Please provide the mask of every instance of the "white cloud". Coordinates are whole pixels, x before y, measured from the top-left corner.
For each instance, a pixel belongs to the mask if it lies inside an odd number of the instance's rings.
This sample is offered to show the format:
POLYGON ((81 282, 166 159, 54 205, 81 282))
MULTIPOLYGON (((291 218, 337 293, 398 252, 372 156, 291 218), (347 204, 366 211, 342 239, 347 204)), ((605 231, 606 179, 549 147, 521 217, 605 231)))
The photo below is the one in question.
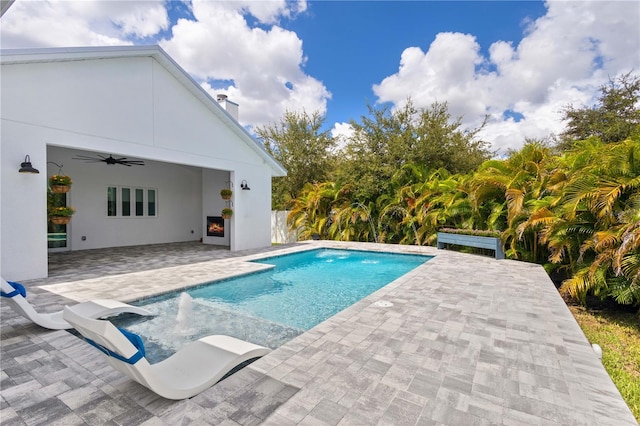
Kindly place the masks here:
POLYGON ((450 111, 454 117, 463 116, 465 126, 476 127, 487 113, 491 119, 480 136, 493 143, 494 149, 519 148, 526 137, 541 138, 562 131, 561 112, 563 107, 570 103, 577 105, 592 105, 600 87, 609 78, 640 68, 640 6, 637 2, 563 1, 548 2, 546 15, 530 23, 522 40, 515 46, 512 41, 497 41, 488 48, 488 58, 480 54, 480 46, 472 35, 456 33, 442 33, 437 35, 426 53, 415 47, 409 47, 402 54, 398 71, 372 87, 380 102, 391 102, 397 107, 402 107, 409 95, 417 106, 426 107, 435 102, 448 102, 450 111), (524 117, 518 122, 505 115, 505 111, 515 111, 524 117))
POLYGON ((2 18, 1 37, 2 48, 59 47, 97 45, 121 45, 132 44, 131 38, 141 38, 155 35, 160 31, 168 28, 169 22, 163 0, 119 1, 54 1, 50 0, 34 1, 23 0, 15 2, 2 18))
POLYGON ((260 1, 252 0, 234 0, 231 4, 232 8, 236 10, 242 9, 252 15, 261 22, 267 24, 277 24, 282 17, 290 18, 307 10, 307 4, 306 0, 299 0, 294 3, 289 3, 285 0, 264 0, 260 1))
POLYGON ((424 101, 428 99, 427 106, 436 101, 442 102, 447 101, 453 115, 475 116, 484 113, 483 88, 475 83, 474 79, 476 66, 480 65, 482 61, 479 51, 480 47, 472 36, 458 33, 439 33, 426 53, 416 47, 407 48, 402 54, 398 73, 386 78, 378 85, 374 85, 374 92, 382 102, 390 101, 399 106, 403 106, 409 95, 417 106, 425 106, 424 101))
MULTIPOLYGON (((306 60, 302 48, 302 42, 295 33, 273 25, 268 30, 261 27, 250 27, 244 14, 249 12, 259 19, 270 23, 278 16, 288 16, 292 13, 285 2, 226 2, 192 1, 193 20, 180 19, 172 29, 173 38, 161 42, 162 47, 187 70, 202 81, 229 80, 233 82, 212 87, 209 83, 203 86, 213 94, 222 92, 228 95, 230 100, 240 104, 240 122, 245 125, 258 126, 279 120, 287 109, 326 112, 326 103, 331 95, 320 81, 304 73, 303 68, 306 60)), ((295 6, 297 11, 307 6, 302 2, 295 6)))
POLYGON ((347 142, 354 134, 354 130, 350 123, 343 122, 341 123, 335 123, 334 127, 331 130, 331 135, 337 142, 336 146, 336 150, 340 150, 346 146, 347 142))
MULTIPOLYGON (((157 3, 146 1, 138 2, 125 1, 127 7, 120 11, 116 10, 112 11, 112 21, 121 28, 123 34, 142 38, 156 35, 159 31, 167 29, 169 24, 167 12, 162 2, 157 3)), ((124 2, 116 2, 119 5, 124 2)))

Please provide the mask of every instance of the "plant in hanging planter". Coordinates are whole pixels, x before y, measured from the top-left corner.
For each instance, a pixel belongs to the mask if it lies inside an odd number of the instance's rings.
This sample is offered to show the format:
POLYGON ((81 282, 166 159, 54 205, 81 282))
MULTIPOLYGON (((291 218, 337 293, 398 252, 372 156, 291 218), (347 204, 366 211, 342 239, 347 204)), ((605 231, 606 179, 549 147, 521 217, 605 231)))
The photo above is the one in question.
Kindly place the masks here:
POLYGON ((70 221, 71 217, 75 212, 75 208, 68 206, 59 206, 57 207, 53 207, 49 208, 48 212, 48 216, 50 221, 55 224, 66 224, 70 221))
POLYGON ((72 216, 75 212, 74 208, 70 206, 60 206, 56 207, 51 207, 49 210, 49 216, 57 216, 68 217, 72 216))
POLYGON ((69 191, 71 184, 72 186, 72 181, 70 177, 65 175, 54 175, 49 178, 49 185, 51 189, 54 193, 65 193, 69 191))
POLYGON ((231 198, 232 194, 232 190, 230 189, 224 188, 226 189, 222 189, 220 192, 221 197, 225 200, 229 200, 231 198))
POLYGON ((230 219, 233 214, 233 210, 230 208, 225 208, 223 209, 221 214, 224 219, 230 219))

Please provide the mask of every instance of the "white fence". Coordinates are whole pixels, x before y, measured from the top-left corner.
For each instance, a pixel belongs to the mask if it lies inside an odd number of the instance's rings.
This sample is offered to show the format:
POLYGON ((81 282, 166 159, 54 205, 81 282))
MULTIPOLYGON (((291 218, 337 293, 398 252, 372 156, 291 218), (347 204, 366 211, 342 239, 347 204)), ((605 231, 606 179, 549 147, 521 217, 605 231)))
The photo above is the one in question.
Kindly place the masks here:
POLYGON ((271 211, 271 240, 272 244, 280 244, 291 243, 297 241, 297 233, 294 231, 289 231, 286 220, 289 212, 287 211, 271 211))

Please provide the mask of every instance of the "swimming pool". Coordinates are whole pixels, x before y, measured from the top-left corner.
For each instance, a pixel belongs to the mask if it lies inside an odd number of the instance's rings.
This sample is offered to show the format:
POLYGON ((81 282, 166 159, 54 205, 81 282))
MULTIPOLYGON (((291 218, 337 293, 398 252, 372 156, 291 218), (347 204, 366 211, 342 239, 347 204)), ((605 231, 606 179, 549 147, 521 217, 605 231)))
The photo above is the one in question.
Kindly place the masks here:
POLYGON ((202 285, 180 292, 176 292, 143 300, 133 304, 145 307, 158 315, 150 319, 130 316, 114 319, 114 323, 142 336, 148 351, 150 361, 155 362, 171 354, 189 341, 211 334, 225 334, 272 348, 276 348, 432 258, 431 256, 333 249, 316 249, 297 253, 260 259, 255 262, 273 265, 269 270, 202 285))

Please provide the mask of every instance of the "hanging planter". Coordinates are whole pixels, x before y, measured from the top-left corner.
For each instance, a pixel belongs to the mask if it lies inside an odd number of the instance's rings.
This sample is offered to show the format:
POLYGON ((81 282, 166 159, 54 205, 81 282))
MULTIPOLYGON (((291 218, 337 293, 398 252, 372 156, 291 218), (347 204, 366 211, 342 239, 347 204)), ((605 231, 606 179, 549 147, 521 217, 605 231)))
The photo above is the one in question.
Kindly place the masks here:
POLYGON ((49 185, 52 192, 57 193, 67 193, 70 189, 72 182, 70 177, 65 175, 54 175, 49 178, 49 185))
POLYGON ((54 224, 67 224, 71 221, 71 216, 75 213, 75 209, 73 207, 65 206, 61 206, 59 207, 51 207, 48 212, 48 217, 50 221, 54 224))
POLYGON ((229 208, 224 208, 222 211, 221 215, 223 219, 229 219, 231 218, 233 214, 233 210, 229 208))
POLYGON ((53 216, 49 218, 52 223, 58 225, 65 225, 69 223, 71 219, 71 217, 69 216, 53 216))
POLYGON ((227 188, 220 190, 220 194, 222 198, 222 199, 227 200, 231 199, 232 194, 232 190, 230 189, 225 189, 227 188))
POLYGON ((53 185, 55 186, 51 186, 51 188, 52 192, 57 193, 65 193, 69 192, 70 188, 69 186, 57 185, 53 185))

